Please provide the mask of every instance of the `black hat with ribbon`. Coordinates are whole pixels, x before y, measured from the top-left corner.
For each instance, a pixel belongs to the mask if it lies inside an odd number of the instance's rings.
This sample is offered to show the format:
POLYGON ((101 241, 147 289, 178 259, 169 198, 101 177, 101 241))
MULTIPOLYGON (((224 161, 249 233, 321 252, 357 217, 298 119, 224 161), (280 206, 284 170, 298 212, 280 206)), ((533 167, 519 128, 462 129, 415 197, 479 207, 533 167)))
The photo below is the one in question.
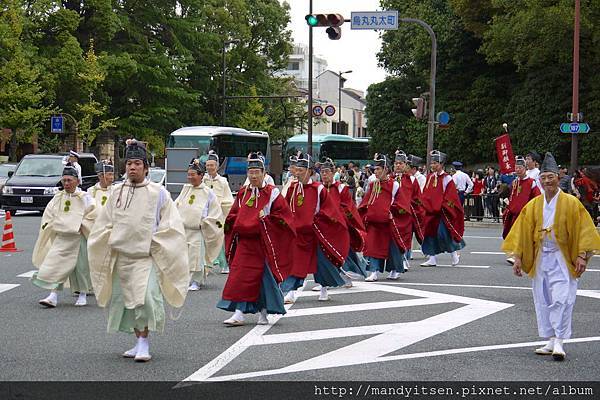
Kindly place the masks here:
POLYGON ((335 162, 330 158, 324 158, 321 162, 321 167, 320 165, 321 170, 326 169, 328 169, 334 172, 336 168, 335 162))
POLYGON ((205 172, 205 168, 203 163, 201 163, 199 159, 194 158, 193 157, 188 166, 188 170, 192 170, 196 171, 199 174, 204 174, 205 172))
POLYGON ((128 139, 126 142, 127 145, 125 153, 125 160, 133 160, 135 159, 144 161, 144 165, 148 163, 147 158, 147 153, 145 148, 142 143, 139 142, 135 139, 128 139))
POLYGON ((447 155, 445 153, 441 152, 438 150, 432 150, 431 153, 430 152, 432 162, 437 162, 444 165, 447 159, 447 155))
POLYGON ((300 152, 299 152, 297 156, 297 167, 306 168, 313 168, 314 166, 314 162, 312 158, 308 153, 300 152))
POLYGON ((550 172, 554 173, 558 175, 559 174, 559 170, 558 165, 554 157, 550 152, 546 152, 545 157, 541 165, 540 169, 540 173, 550 172))
POLYGON ((516 156, 515 157, 515 165, 517 166, 521 166, 525 167, 526 166, 526 162, 525 157, 518 155, 516 156))
POLYGON ((69 163, 67 163, 64 168, 62 174, 62 176, 71 176, 77 179, 78 179, 79 176, 76 168, 69 163))
POLYGON ((216 161, 217 164, 219 164, 219 157, 217 153, 213 150, 210 150, 208 153, 207 161, 216 161))
POLYGON ((407 158, 407 163, 411 166, 418 166, 423 164, 423 159, 420 157, 412 155, 408 155, 407 158))
POLYGON ((388 157, 384 154, 375 153, 374 158, 374 163, 376 167, 389 168, 390 166, 390 162, 388 157))
POLYGON ((247 162, 247 169, 260 169, 264 170, 265 168, 265 159, 261 152, 253 152, 248 155, 247 162))
POLYGON ((95 164, 95 172, 98 174, 102 174, 108 172, 114 172, 114 167, 109 160, 103 160, 95 164))
POLYGON ((408 158, 405 152, 401 150, 396 150, 395 154, 395 158, 394 161, 397 162, 402 162, 406 163, 408 158))

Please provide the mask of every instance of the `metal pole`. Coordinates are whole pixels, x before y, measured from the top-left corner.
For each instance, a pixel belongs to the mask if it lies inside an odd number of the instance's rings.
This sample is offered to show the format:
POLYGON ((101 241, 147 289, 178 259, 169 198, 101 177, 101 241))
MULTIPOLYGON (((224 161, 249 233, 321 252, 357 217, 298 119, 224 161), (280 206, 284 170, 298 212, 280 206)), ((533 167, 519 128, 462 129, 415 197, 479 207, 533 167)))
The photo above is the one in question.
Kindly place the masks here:
MULTIPOLYGON (((308 154, 312 156, 312 142, 313 120, 312 116, 313 100, 313 27, 309 25, 309 62, 308 69, 309 67, 308 76, 308 129, 307 133, 308 138, 307 142, 308 148, 307 150, 308 154)), ((309 14, 313 14, 313 0, 309 0, 309 14)))
POLYGON ((222 122, 221 126, 225 126, 226 116, 226 108, 225 110, 226 104, 226 61, 225 54, 227 41, 223 41, 222 56, 222 122))
MULTIPOLYGON (((575 0, 574 34, 573 59, 573 77, 572 100, 572 108, 573 118, 575 122, 579 122, 578 114, 579 112, 579 66, 580 22, 580 0, 575 0)), ((578 134, 573 132, 571 143, 571 176, 573 176, 578 167, 578 134)))
POLYGON ((430 36, 432 41, 431 58, 430 83, 429 113, 428 122, 427 149, 427 162, 428 170, 431 163, 431 152, 433 149, 434 140, 435 120, 436 81, 437 43, 436 35, 430 25, 419 19, 405 18, 400 18, 400 22, 406 22, 417 23, 426 29, 430 36))
POLYGON ((341 92, 342 86, 342 71, 339 72, 338 88, 339 92, 338 111, 338 128, 336 133, 341 134, 342 132, 341 128, 342 116, 342 90, 341 92))

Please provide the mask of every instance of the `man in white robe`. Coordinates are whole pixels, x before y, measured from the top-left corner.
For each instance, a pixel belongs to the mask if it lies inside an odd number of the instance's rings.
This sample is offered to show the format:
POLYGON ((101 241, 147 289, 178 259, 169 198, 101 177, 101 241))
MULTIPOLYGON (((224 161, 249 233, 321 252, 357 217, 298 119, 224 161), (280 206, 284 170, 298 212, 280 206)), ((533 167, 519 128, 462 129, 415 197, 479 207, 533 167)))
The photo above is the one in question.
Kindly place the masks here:
POLYGON ((566 355, 562 341, 570 338, 572 315, 577 293, 578 278, 583 274, 592 255, 600 250, 600 237, 591 219, 581 204, 576 198, 561 191, 559 187, 558 167, 551 153, 547 153, 541 168, 540 180, 546 192, 541 196, 537 196, 524 207, 505 240, 502 249, 515 259, 513 270, 516 276, 521 276, 524 271, 533 279, 532 288, 539 336, 548 339, 547 344, 535 350, 536 355, 552 355, 555 360, 562 361, 566 355))
MULTIPOLYGON (((205 164, 206 170, 203 180, 204 184, 209 188, 213 190, 222 209, 223 214, 226 219, 233 204, 234 199, 227 179, 225 177, 218 175, 219 161, 219 156, 214 150, 210 150, 205 164)), ((213 265, 219 265, 221 269, 221 273, 225 274, 229 273, 229 267, 226 260, 224 248, 222 248, 218 258, 213 265)))
POLYGON ((98 207, 104 207, 108 200, 114 179, 114 167, 108 160, 104 160, 95 164, 95 171, 99 179, 98 183, 87 189, 88 194, 95 200, 98 207))
POLYGON ((187 239, 189 268, 191 276, 189 291, 197 291, 205 283, 208 272, 208 268, 217 258, 223 245, 223 226, 225 217, 213 191, 203 183, 204 167, 196 158, 189 165, 187 178, 189 183, 184 185, 181 193, 174 202, 182 218, 187 239))
POLYGON ((88 249, 91 275, 99 307, 106 307, 109 303, 108 331, 115 332, 135 333, 137 340, 135 347, 123 353, 123 357, 130 358, 143 362, 150 360, 149 343, 149 331, 163 331, 165 320, 164 300, 175 307, 181 307, 185 301, 189 280, 186 237, 183 223, 169 194, 163 186, 147 180, 148 163, 145 149, 134 140, 128 140, 126 154, 127 181, 115 186, 111 195, 95 222, 88 240, 88 249))
POLYGON ((95 215, 95 203, 91 196, 78 188, 79 181, 77 171, 74 167, 68 165, 64 168, 62 180, 63 190, 59 191, 48 204, 44 212, 38 237, 32 256, 32 262, 38 269, 31 278, 32 283, 39 287, 51 290, 49 296, 39 301, 41 305, 50 308, 56 307, 58 300, 58 291, 63 289, 64 282, 69 278, 71 290, 79 293, 75 306, 83 306, 87 305, 86 294, 92 292, 87 255, 85 251, 85 239, 89 234, 95 215))

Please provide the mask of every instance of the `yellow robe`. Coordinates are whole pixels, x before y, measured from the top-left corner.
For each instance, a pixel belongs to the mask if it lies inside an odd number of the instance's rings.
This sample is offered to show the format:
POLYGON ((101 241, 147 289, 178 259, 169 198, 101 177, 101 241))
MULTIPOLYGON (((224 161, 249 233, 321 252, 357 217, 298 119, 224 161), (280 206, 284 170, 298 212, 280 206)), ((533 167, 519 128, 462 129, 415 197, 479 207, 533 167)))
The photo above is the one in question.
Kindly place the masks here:
MULTIPOLYGON (((570 195, 560 191, 557 203, 554 223, 551 229, 554 234, 560 249, 569 269, 571 276, 575 278, 579 277, 575 270, 575 263, 578 256, 583 253, 587 255, 600 253, 600 235, 596 229, 589 214, 578 199, 570 195)), ((505 240, 501 249, 508 254, 521 258, 523 271, 534 277, 544 235, 551 233, 543 229, 543 218, 544 194, 533 199, 524 207, 505 240)))
POLYGON ((93 224, 96 213, 95 203, 87 193, 78 189, 72 194, 67 193, 63 190, 59 191, 46 206, 42 219, 38 237, 32 255, 32 264, 41 270, 35 274, 35 278, 50 283, 63 283, 75 267, 79 254, 79 248, 81 241, 81 236, 87 237, 93 224))
POLYGON ((215 261, 219 254, 223 245, 224 235, 223 231, 224 217, 222 210, 214 192, 203 183, 196 187, 189 184, 184 185, 181 193, 175 201, 175 204, 182 218, 186 233, 188 246, 188 256, 190 271, 195 272, 200 271, 202 266, 199 263, 210 265, 215 261), (205 257, 200 258, 203 252, 205 257))
POLYGON ((101 210, 88 239, 88 249, 91 276, 99 307, 105 307, 111 299, 113 274, 117 262, 120 281, 126 308, 132 309, 143 305, 152 264, 156 267, 161 292, 168 303, 175 307, 181 307, 185 301, 189 280, 186 239, 183 224, 169 193, 161 185, 147 181, 136 186, 131 197, 132 186, 127 182, 114 186, 112 193, 105 207, 101 210))
POLYGON ((204 175, 203 182, 207 187, 213 190, 221 206, 224 215, 226 218, 233 204, 234 199, 230 189, 229 184, 226 178, 221 176, 217 174, 216 178, 211 178, 208 173, 204 175))

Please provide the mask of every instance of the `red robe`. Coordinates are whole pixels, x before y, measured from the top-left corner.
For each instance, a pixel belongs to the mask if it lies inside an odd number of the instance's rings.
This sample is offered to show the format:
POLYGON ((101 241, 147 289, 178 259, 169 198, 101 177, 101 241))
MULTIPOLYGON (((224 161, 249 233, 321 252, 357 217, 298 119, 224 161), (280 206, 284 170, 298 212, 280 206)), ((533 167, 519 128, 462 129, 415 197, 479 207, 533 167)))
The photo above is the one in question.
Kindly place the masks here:
POLYGON ((448 230, 453 241, 460 242, 464 234, 464 212, 462 204, 459 198, 457 189, 451 177, 447 173, 443 172, 439 174, 430 173, 427 177, 427 181, 423 191, 421 199, 425 211, 424 220, 424 236, 436 237, 440 222, 443 222, 448 230), (446 178, 448 182, 445 189, 443 183, 446 178))
POLYGON ((304 185, 298 182, 293 182, 286 195, 286 200, 294 216, 293 223, 297 235, 293 247, 293 260, 290 275, 300 278, 305 278, 308 274, 315 273, 317 269, 317 245, 321 246, 322 251, 335 267, 340 268, 344 263, 350 247, 350 240, 345 219, 339 207, 333 202, 328 199, 327 192, 320 183, 311 181, 304 185))
POLYGON ((294 241, 295 233, 293 225, 293 216, 283 197, 279 194, 279 190, 269 184, 260 189, 258 198, 251 200, 251 191, 245 186, 238 192, 233 205, 225 221, 225 244, 227 260, 230 265, 230 271, 223 292, 222 299, 237 302, 258 302, 265 262, 276 280, 279 284, 288 276, 291 266, 291 256, 288 250, 289 244, 294 241))
POLYGON ((505 239, 524 206, 533 198, 541 194, 540 189, 535 185, 535 180, 527 177, 523 179, 517 178, 513 181, 511 194, 509 200, 509 204, 504 213, 503 218, 504 228, 503 233, 503 237, 505 239))
POLYGON ((403 253, 411 248, 412 234, 412 214, 410 210, 411 193, 407 191, 401 191, 399 183, 390 178, 384 181, 374 181, 369 184, 369 189, 363 198, 358 209, 363 218, 367 231, 367 237, 365 249, 363 253, 366 256, 381 259, 388 259, 390 238, 391 238, 403 253), (381 188, 376 196, 377 186, 381 188))
POLYGON ((418 182, 416 178, 413 179, 410 175, 407 174, 395 175, 395 178, 401 185, 401 190, 406 191, 405 195, 410 198, 410 209, 413 220, 413 231, 416 236, 419 243, 422 243, 424 236, 424 221, 425 211, 422 204, 422 193, 418 182))
POLYGON ((330 187, 326 187, 328 199, 329 199, 334 203, 336 208, 341 206, 341 212, 343 213, 350 236, 350 246, 353 251, 357 252, 361 252, 364 250, 366 234, 366 229, 360 216, 357 209, 356 204, 352 198, 347 185, 344 185, 339 182, 334 182, 330 187))

